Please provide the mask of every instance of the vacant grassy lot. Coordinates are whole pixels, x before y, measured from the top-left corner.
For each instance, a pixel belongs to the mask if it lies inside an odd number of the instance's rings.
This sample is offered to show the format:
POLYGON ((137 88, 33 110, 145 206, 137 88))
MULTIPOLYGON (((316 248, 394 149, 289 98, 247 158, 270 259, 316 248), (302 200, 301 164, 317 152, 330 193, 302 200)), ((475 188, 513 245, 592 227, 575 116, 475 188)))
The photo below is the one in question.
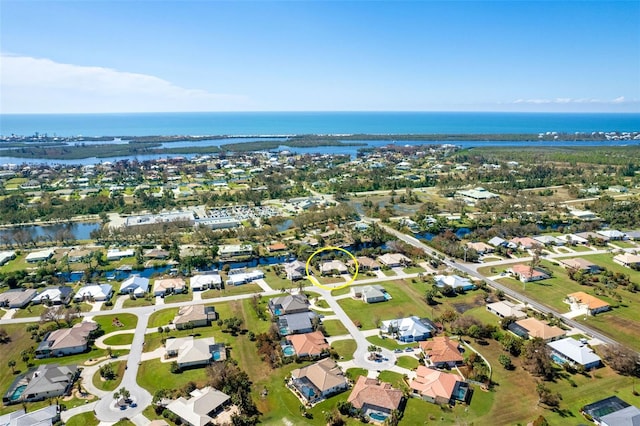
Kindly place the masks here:
POLYGON ((141 298, 131 299, 129 298, 124 301, 123 306, 125 308, 138 307, 147 306, 151 306, 155 305, 155 297, 150 297, 152 298, 141 298))
POLYGON ((66 422, 66 426, 96 426, 100 423, 97 419, 93 412, 87 412, 85 413, 78 414, 72 417, 66 422))
POLYGON ((171 323, 178 312, 179 308, 167 308, 165 309, 155 311, 157 312, 152 313, 149 319, 148 326, 150 328, 158 327, 161 326, 165 326, 171 323))
POLYGON ((339 340, 332 343, 331 345, 341 357, 340 360, 343 361, 347 361, 353 359, 353 355, 357 347, 355 340, 351 339, 346 339, 344 340, 339 340))
POLYGON ((123 313, 124 314, 104 315, 96 316, 93 318, 95 322, 99 324, 104 332, 108 334, 114 331, 118 331, 131 329, 135 329, 137 322, 137 316, 133 314, 123 313), (115 325, 118 321, 124 326, 120 327, 115 325))
POLYGON ((14 313, 13 318, 18 318, 38 317, 49 308, 45 305, 41 304, 31 304, 23 309, 19 309, 14 313))
POLYGON ((335 336, 348 334, 348 332, 340 320, 328 320, 322 322, 323 325, 328 336, 335 336))
POLYGON ((263 291, 259 284, 251 283, 238 286, 227 286, 221 290, 213 289, 208 290, 202 293, 202 298, 205 299, 227 296, 243 294, 254 293, 259 293, 263 291))
POLYGON ((145 388, 153 395, 157 390, 164 389, 176 389, 182 387, 192 380, 199 387, 205 386, 207 382, 207 376, 204 368, 197 368, 185 370, 181 373, 175 374, 170 371, 170 363, 161 363, 159 359, 144 361, 140 366, 137 377, 138 384, 145 388))

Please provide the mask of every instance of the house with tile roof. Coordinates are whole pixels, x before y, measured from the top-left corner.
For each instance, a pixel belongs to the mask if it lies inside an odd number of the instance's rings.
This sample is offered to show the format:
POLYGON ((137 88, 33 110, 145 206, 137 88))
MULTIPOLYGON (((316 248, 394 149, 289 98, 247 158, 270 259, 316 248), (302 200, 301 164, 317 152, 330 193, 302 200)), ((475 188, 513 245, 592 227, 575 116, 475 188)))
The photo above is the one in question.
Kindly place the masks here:
POLYGON ((454 404, 459 395, 466 395, 462 398, 466 398, 468 387, 463 378, 457 375, 423 366, 418 366, 415 378, 410 382, 410 386, 413 396, 419 397, 428 402, 441 405, 454 404))
POLYGON ((173 318, 173 323, 178 330, 183 329, 187 329, 197 327, 201 327, 209 325, 217 319, 217 312, 215 311, 215 307, 202 305, 187 305, 179 308, 178 314, 173 318))
POLYGON ((339 274, 348 274, 348 268, 342 261, 338 260, 332 260, 330 261, 325 261, 320 264, 320 271, 322 275, 339 274))
POLYGON ((560 262, 566 269, 578 271, 583 273, 594 274, 601 272, 602 268, 594 263, 587 260, 583 258, 573 258, 569 259, 559 259, 560 262))
POLYGON ((521 304, 517 305, 511 302, 505 300, 492 303, 486 305, 488 311, 493 313, 501 318, 512 317, 517 319, 526 318, 527 314, 523 310, 525 305, 521 304))
POLYGON ((610 304, 602 300, 595 297, 584 292, 576 292, 568 295, 564 302, 571 305, 572 310, 586 309, 589 315, 594 315, 598 313, 610 310, 611 308, 610 304))
POLYGON ((168 295, 174 294, 178 294, 184 292, 186 285, 185 280, 181 278, 166 278, 164 279, 156 279, 153 286, 154 296, 159 296, 164 297, 168 295))
POLYGON ((464 364, 464 360, 459 348, 459 342, 452 340, 447 336, 437 336, 430 340, 420 342, 419 346, 425 357, 425 360, 430 364, 438 368, 453 367, 464 364))
POLYGON ((534 281, 542 280, 550 278, 550 277, 547 273, 536 268, 532 268, 528 265, 522 264, 516 264, 511 266, 507 271, 522 282, 524 283, 534 281))
POLYGON ((326 354, 327 356, 330 346, 321 331, 315 331, 310 333, 298 334, 292 335, 287 337, 287 343, 294 347, 295 352, 298 357, 319 357, 326 354))
POLYGON ((388 267, 398 267, 410 265, 412 263, 410 258, 400 253, 387 253, 377 257, 377 261, 381 264, 388 267))
POLYGON ((388 383, 382 382, 377 379, 360 376, 354 386, 347 400, 353 407, 362 411, 364 415, 375 421, 382 422, 395 410, 400 410, 404 399, 402 390, 395 389, 388 383))
POLYGON ((298 293, 300 294, 289 295, 273 298, 269 300, 268 305, 269 311, 275 316, 306 312, 309 311, 309 302, 307 298, 303 293, 298 293))
POLYGON ((173 338, 167 339, 165 343, 165 357, 168 358, 176 357, 176 362, 180 368, 199 366, 203 366, 209 364, 213 357, 215 342, 214 337, 197 339, 192 336, 187 337, 173 338))
POLYGON ((316 403, 332 395, 342 392, 348 388, 348 382, 342 371, 335 361, 329 358, 327 358, 305 367, 293 370, 288 383, 290 389, 299 395, 305 401, 309 403, 316 403))
POLYGON ((76 365, 43 364, 34 369, 30 369, 24 374, 16 378, 3 398, 4 404, 11 403, 40 401, 47 398, 68 395, 74 383, 79 376, 80 372, 76 365), (22 386, 22 392, 18 391, 22 386))
POLYGON ((623 266, 631 268, 640 266, 640 255, 625 252, 625 253, 614 256, 613 261, 623 266))

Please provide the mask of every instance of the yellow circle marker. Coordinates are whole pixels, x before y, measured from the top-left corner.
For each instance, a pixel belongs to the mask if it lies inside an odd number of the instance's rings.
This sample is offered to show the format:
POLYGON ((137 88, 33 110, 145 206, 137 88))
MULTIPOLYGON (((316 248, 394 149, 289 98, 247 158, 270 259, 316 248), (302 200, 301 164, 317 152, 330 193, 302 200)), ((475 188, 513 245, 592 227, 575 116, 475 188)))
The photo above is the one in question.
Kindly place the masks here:
POLYGON ((311 281, 313 285, 326 290, 330 291, 339 289, 344 288, 348 286, 354 282, 357 277, 359 269, 359 265, 354 255, 345 249, 339 247, 331 246, 327 246, 316 251, 307 259, 305 271, 306 273, 306 277, 311 281), (334 287, 329 287, 320 283, 317 279, 309 274, 309 266, 311 261, 314 256, 322 252, 331 250, 336 250, 341 251, 345 253, 353 259, 355 266, 355 272, 353 276, 349 281, 342 285, 334 287))

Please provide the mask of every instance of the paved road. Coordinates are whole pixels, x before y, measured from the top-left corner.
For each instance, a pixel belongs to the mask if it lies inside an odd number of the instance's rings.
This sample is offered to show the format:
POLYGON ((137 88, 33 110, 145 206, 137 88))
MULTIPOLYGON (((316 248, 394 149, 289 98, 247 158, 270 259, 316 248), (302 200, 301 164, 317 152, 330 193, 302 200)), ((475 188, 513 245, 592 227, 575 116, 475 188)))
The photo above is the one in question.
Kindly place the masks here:
MULTIPOLYGON (((444 262, 448 267, 461 271, 485 281, 489 286, 502 291, 507 295, 515 299, 525 303, 537 310, 544 313, 550 313, 559 318, 565 323, 580 330, 585 334, 602 341, 607 344, 616 344, 618 342, 602 333, 574 320, 562 317, 561 313, 554 310, 493 280, 487 278, 480 274, 476 271, 477 265, 473 267, 461 263, 445 260, 444 262)), ((363 217, 363 221, 371 223, 375 222, 390 234, 395 236, 406 243, 421 249, 430 255, 435 252, 443 256, 445 255, 428 246, 414 237, 407 235, 381 223, 374 219, 363 217)), ((575 256, 576 254, 566 254, 561 255, 553 255, 559 257, 575 256)), ((513 262, 521 262, 526 261, 526 259, 518 259, 513 262)))

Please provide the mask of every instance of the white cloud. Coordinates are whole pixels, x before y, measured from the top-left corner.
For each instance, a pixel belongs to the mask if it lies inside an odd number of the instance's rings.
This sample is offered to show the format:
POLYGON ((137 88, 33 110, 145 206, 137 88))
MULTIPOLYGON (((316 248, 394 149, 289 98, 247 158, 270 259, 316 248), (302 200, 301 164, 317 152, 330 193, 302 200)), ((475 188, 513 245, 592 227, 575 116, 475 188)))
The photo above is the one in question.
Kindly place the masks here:
POLYGON ((152 75, 124 72, 108 68, 58 63, 47 59, 2 54, 0 73, 0 113, 48 113, 155 112, 210 111, 243 110, 251 107, 249 99, 245 96, 213 93, 203 90, 184 88, 152 75))
POLYGON ((533 104, 537 105, 552 104, 620 104, 630 102, 625 99, 624 95, 612 100, 602 100, 590 98, 566 98, 544 99, 518 99, 512 102, 518 104, 533 104))

